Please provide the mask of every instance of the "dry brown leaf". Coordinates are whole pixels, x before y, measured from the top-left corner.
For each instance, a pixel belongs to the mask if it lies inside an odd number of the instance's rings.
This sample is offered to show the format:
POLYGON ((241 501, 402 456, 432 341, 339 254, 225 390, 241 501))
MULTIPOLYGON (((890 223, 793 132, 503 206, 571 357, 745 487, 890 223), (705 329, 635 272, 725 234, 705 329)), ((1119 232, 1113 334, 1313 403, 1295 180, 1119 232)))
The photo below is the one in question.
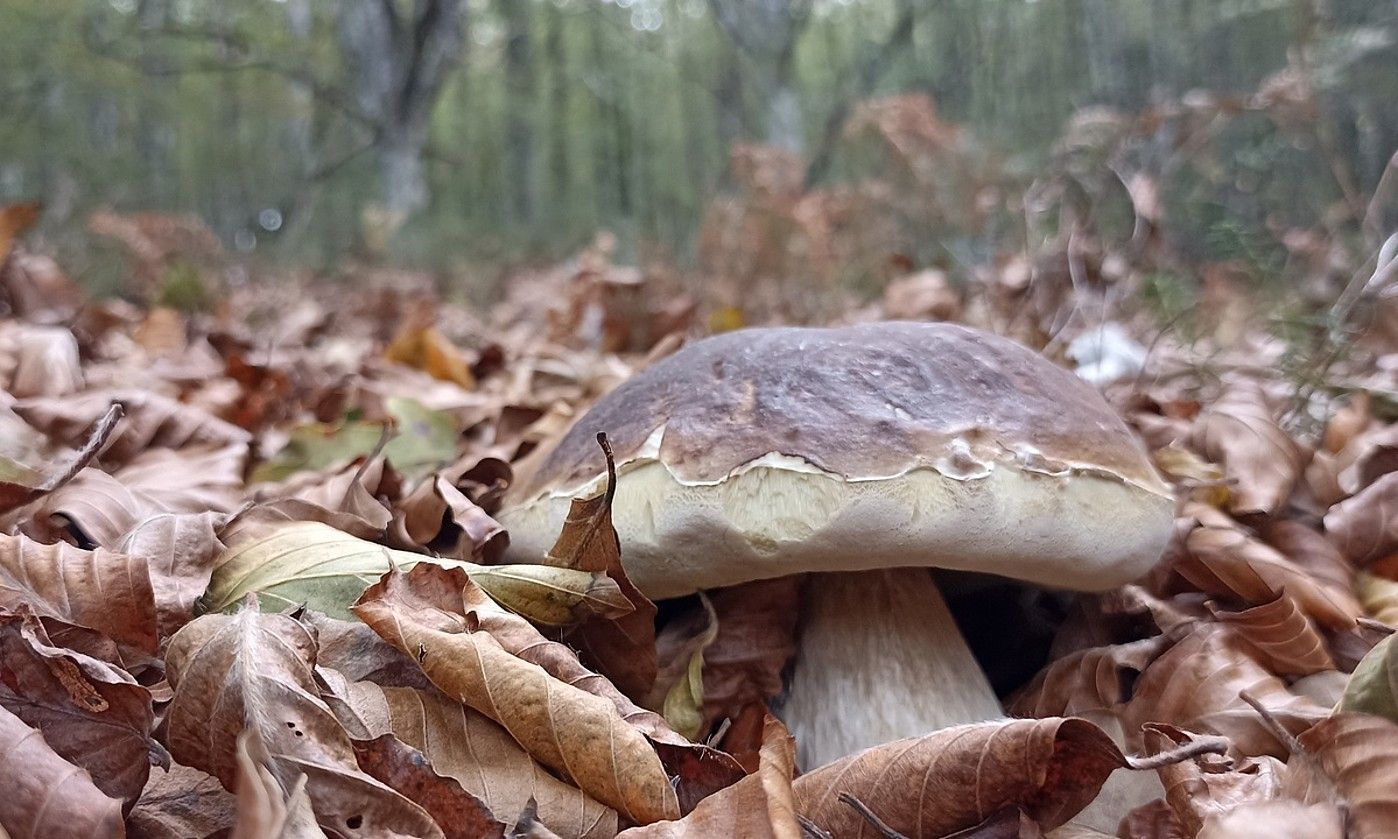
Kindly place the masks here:
POLYGON ((1199 415, 1191 431, 1191 443, 1208 459, 1222 464, 1231 482, 1229 510, 1235 513, 1274 513, 1287 499, 1306 465, 1308 454, 1277 423, 1261 387, 1251 382, 1235 384, 1199 415))
POLYGON ((1356 576, 1356 585, 1360 601, 1370 617, 1394 627, 1398 629, 1398 582, 1360 571, 1356 576))
POLYGON ((441 775, 421 751, 401 741, 391 734, 385 734, 372 739, 352 741, 360 769, 422 807, 442 829, 447 839, 501 839, 505 832, 505 824, 497 819, 480 799, 464 790, 461 784, 452 778, 441 775))
MULTIPOLYGON (((64 398, 82 389, 84 381, 80 364, 78 343, 71 331, 64 327, 11 323, 0 329, 0 365, 7 369, 8 376, 0 376, 9 394, 20 399, 33 397, 64 398)), ((104 404, 91 420, 96 421, 107 410, 104 404)), ((75 446, 81 439, 72 442, 75 446)))
POLYGON ((217 418, 194 406, 184 404, 154 392, 135 390, 97 390, 66 398, 36 398, 20 400, 13 409, 29 423, 59 442, 71 446, 81 445, 88 431, 113 402, 121 404, 126 414, 103 452, 104 462, 121 463, 150 448, 180 449, 189 446, 210 446, 247 445, 251 438, 247 431, 217 418))
POLYGON ((1341 630, 1350 628, 1362 611, 1352 591, 1327 584, 1261 541, 1253 538, 1224 514, 1198 505, 1186 505, 1184 514, 1192 516, 1201 525, 1189 531, 1185 540, 1186 552, 1176 558, 1175 569, 1201 591, 1209 594, 1237 599, 1249 605, 1259 605, 1273 601, 1279 594, 1293 598, 1304 612, 1323 626, 1341 630))
POLYGON ((795 770, 795 743, 783 725, 769 714, 765 719, 760 764, 755 773, 701 801, 693 811, 680 820, 659 822, 647 826, 632 828, 621 833, 617 839, 706 839, 710 837, 726 836, 759 839, 798 839, 803 834, 797 821, 792 781, 795 770))
POLYGON ((1084 808, 1112 772, 1128 764, 1109 736, 1094 725, 1081 719, 1010 720, 960 726, 872 748, 804 774, 793 784, 799 814, 839 837, 876 837, 874 829, 854 810, 839 800, 839 793, 854 795, 893 830, 911 837, 936 837, 975 826, 1005 806, 1018 805, 1043 827, 1058 827, 1084 808))
MULTIPOLYGON (((1256 760, 1246 758, 1237 763, 1226 757, 1206 754, 1193 759, 1161 767, 1157 770, 1166 792, 1166 799, 1187 835, 1194 835, 1210 817, 1223 814, 1241 805, 1273 800, 1281 795, 1283 764, 1275 758, 1263 757, 1256 760)), ((1148 752, 1153 753, 1186 744, 1196 736, 1173 726, 1154 724, 1146 727, 1144 738, 1148 752)))
POLYGON ((1356 564, 1362 565, 1398 552, 1398 471, 1381 477, 1358 494, 1332 507, 1325 517, 1326 531, 1347 557, 1356 564))
POLYGON ((235 615, 206 615, 186 625, 171 639, 167 653, 167 676, 175 692, 165 717, 166 743, 177 761, 209 772, 234 789, 239 772, 239 739, 246 729, 255 748, 266 752, 265 767, 286 791, 293 789, 299 775, 306 775, 306 789, 321 827, 347 837, 392 835, 442 837, 442 833, 424 810, 360 771, 348 736, 320 697, 312 675, 317 646, 311 629, 288 616, 263 614, 251 602, 235 615))
POLYGON ((0 614, 0 705, 43 733, 46 743, 61 757, 89 772, 95 785, 107 795, 129 804, 138 798, 146 784, 152 760, 162 753, 149 737, 154 717, 150 690, 136 683, 129 674, 103 661, 54 645, 33 614, 0 614))
POLYGON ((144 563, 127 555, 103 549, 85 551, 64 543, 42 545, 24 536, 0 536, 0 608, 14 611, 21 603, 39 617, 52 618, 100 632, 114 640, 133 664, 155 656, 159 643, 154 588, 144 563))
POLYGON ((420 369, 437 379, 453 383, 466 390, 475 390, 476 383, 469 364, 460 350, 428 323, 424 325, 415 318, 409 318, 385 351, 385 356, 389 361, 420 369))
POLYGON ((111 405, 104 416, 97 422, 87 440, 80 449, 64 462, 55 465, 45 474, 41 474, 0 454, 0 514, 8 513, 58 489, 70 481, 91 462, 110 436, 122 414, 122 410, 119 405, 111 405))
POLYGON ((1126 814, 1121 823, 1118 835, 1124 839, 1193 839, 1185 831, 1174 812, 1164 800, 1160 799, 1137 808, 1126 814))
POLYGON ((306 789, 306 775, 296 774, 290 788, 284 788, 268 767, 271 761, 261 740, 248 731, 239 736, 237 743, 236 820, 231 833, 232 839, 325 839, 326 835, 320 828, 306 789))
POLYGON ((1350 443, 1372 421, 1371 398, 1367 391, 1357 391, 1337 410, 1327 420, 1323 434, 1322 443, 1323 449, 1332 454, 1338 453, 1347 447, 1350 443))
POLYGON ((167 638, 194 617, 194 606, 207 587, 215 559, 225 549, 216 534, 227 518, 224 514, 209 512, 193 514, 160 513, 144 519, 124 534, 116 547, 118 552, 145 566, 152 587, 160 637, 167 638))
POLYGON ((1387 473, 1398 471, 1398 424, 1390 424, 1373 430, 1355 439, 1339 456, 1337 482, 1347 495, 1357 493, 1387 473))
POLYGON ((782 672, 795 653, 801 581, 800 576, 787 576, 713 591, 708 594, 718 621, 718 636, 704 649, 703 690, 705 724, 733 717, 749 704, 769 700, 783 690, 782 672))
POLYGON ((500 726, 482 714, 448 698, 432 687, 422 690, 381 686, 367 681, 349 682, 336 671, 321 671, 329 691, 325 697, 347 729, 358 739, 392 734, 405 743, 423 752, 436 772, 453 778, 502 818, 523 811, 530 800, 537 801, 537 816, 560 836, 608 839, 617 831, 617 813, 548 773, 500 726))
POLYGON ((1238 636, 1254 648, 1256 660, 1275 674, 1290 677, 1300 677, 1323 671, 1335 669, 1335 664, 1326 648, 1324 640, 1312 622, 1298 610, 1295 602, 1284 596, 1278 596, 1274 601, 1237 612, 1214 610, 1215 617, 1232 628, 1238 636))
POLYGON ((611 617, 590 616, 566 634, 566 640, 579 650, 581 659, 608 679, 629 698, 640 701, 649 695, 655 683, 658 671, 655 627, 656 607, 629 579, 622 564, 620 542, 612 523, 611 509, 616 483, 615 463, 604 433, 598 433, 597 439, 605 454, 608 476, 605 492, 588 498, 573 498, 559 536, 542 562, 546 564, 592 572, 604 572, 616 582, 632 607, 629 613, 611 617))
POLYGON ((561 773, 593 797, 640 825, 680 816, 679 802, 658 756, 642 734, 622 719, 612 702, 551 677, 543 668, 510 654, 489 632, 481 631, 477 613, 468 610, 462 592, 477 596, 466 574, 422 562, 406 574, 393 569, 363 594, 351 610, 394 646, 415 657, 435 686, 501 724, 535 759, 561 773))
POLYGON ((396 498, 401 492, 402 479, 382 455, 354 461, 333 473, 300 472, 280 484, 263 489, 258 495, 258 499, 279 498, 296 498, 330 511, 344 513, 361 519, 369 530, 382 533, 391 523, 394 515, 381 499, 385 497, 396 498))
POLYGON ((18 837, 43 837, 47 839, 105 839, 124 836, 120 801, 107 797, 93 783, 88 773, 61 758, 49 747, 41 733, 4 708, 0 706, 0 791, 0 833, 18 837))
POLYGON ((178 451, 154 450, 143 453, 112 475, 88 467, 73 480, 41 501, 22 530, 43 541, 54 541, 75 530, 85 544, 114 548, 128 531, 144 520, 162 513, 196 514, 208 512, 231 513, 241 501, 243 463, 246 452, 242 446, 227 446, 218 448, 194 447, 178 451))
POLYGON ((1262 540, 1302 568, 1315 578, 1334 591, 1344 591, 1353 589, 1353 566, 1325 535, 1300 521, 1272 519, 1266 522, 1260 527, 1258 534, 1262 540))
POLYGON ((8 204, 0 208, 0 264, 4 263, 10 254, 16 239, 37 222, 42 212, 43 204, 35 201, 8 204))
POLYGON ((1129 643, 1081 650, 1050 662, 1031 683, 1022 690, 1006 708, 1012 715, 1027 717, 1081 716, 1107 728, 1109 720, 1117 719, 1131 696, 1129 688, 1150 664, 1171 646, 1173 640, 1163 635, 1129 643))
POLYGON ((1195 839, 1252 839, 1256 837, 1303 837, 1307 839, 1345 839, 1344 815, 1336 804, 1328 802, 1306 805, 1285 799, 1243 804, 1227 812, 1211 815, 1195 839))
POLYGON ((401 531, 411 546, 428 548, 437 554, 493 564, 501 558, 508 543, 508 536, 503 527, 441 474, 437 474, 422 482, 408 497, 395 505, 394 519, 401 525, 401 531))
POLYGON ((1393 783, 1392 767, 1398 759, 1398 725, 1382 718, 1358 713, 1338 713, 1319 723, 1298 738, 1300 751, 1289 759, 1283 790, 1285 795, 1306 804, 1333 804, 1343 801, 1348 813, 1348 837, 1355 839, 1376 839, 1393 835, 1394 826, 1398 824, 1398 788, 1393 783))
POLYGON ((1215 624, 1200 625, 1148 666, 1137 682, 1125 715, 1128 730, 1136 730, 1148 722, 1168 723, 1183 729, 1221 735, 1229 739, 1241 754, 1285 756, 1285 748, 1238 694, 1246 690, 1264 704, 1288 731, 1299 733, 1326 716, 1329 710, 1308 699, 1289 692, 1283 682, 1262 668, 1228 627, 1215 624))
POLYGON ((360 622, 335 619, 318 612, 307 611, 299 618, 303 623, 313 628, 318 637, 317 667, 337 673, 350 681, 368 680, 385 687, 402 687, 423 688, 430 687, 430 682, 410 657, 388 644, 371 629, 360 622))
POLYGON ((178 764, 172 764, 168 770, 153 769, 144 791, 127 818, 127 834, 134 839, 187 839, 191 837, 206 837, 231 828, 234 821, 235 798, 214 777, 202 771, 178 764))

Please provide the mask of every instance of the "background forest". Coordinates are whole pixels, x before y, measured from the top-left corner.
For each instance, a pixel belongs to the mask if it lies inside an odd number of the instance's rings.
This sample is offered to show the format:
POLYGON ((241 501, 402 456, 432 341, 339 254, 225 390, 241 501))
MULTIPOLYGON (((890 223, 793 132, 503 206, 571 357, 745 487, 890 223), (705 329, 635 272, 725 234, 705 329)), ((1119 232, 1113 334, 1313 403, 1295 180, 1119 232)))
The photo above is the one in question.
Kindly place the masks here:
POLYGON ((86 222, 93 210, 191 212, 204 220, 228 249, 297 264, 333 265, 347 252, 445 271, 473 295, 496 289, 499 266, 551 260, 575 251, 603 229, 617 236, 619 261, 665 260, 740 282, 745 274, 831 274, 831 282, 878 288, 886 260, 960 274, 1063 230, 1065 205, 1078 223, 1126 243, 1143 215, 1169 216, 1172 246, 1192 261, 1228 261, 1259 277, 1281 275, 1301 230, 1350 236, 1355 253, 1371 254, 1377 242, 1352 240, 1398 140, 1398 2, 1366 0, 617 0, 48 0, 0 2, 0 65, 6 118, 0 126, 0 201, 42 198, 47 206, 40 230, 71 255, 68 268, 93 287, 111 287, 116 273, 86 222), (766 208, 761 237, 778 258, 735 241, 733 202, 766 208), (810 195, 821 190, 827 210, 812 234, 810 195), (821 267, 809 255, 822 247, 835 250, 821 267))

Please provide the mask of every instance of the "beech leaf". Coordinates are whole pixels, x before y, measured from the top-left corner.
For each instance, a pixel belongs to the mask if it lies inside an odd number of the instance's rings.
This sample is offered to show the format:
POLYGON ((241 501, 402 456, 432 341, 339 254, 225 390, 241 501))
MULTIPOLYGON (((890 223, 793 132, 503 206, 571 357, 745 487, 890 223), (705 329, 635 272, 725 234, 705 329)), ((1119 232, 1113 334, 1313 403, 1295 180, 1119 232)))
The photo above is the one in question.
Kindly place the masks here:
POLYGON ((4 708, 0 706, 0 790, 0 833, 18 837, 44 837, 48 839, 102 839, 124 836, 120 801, 107 797, 95 786, 87 773, 61 758, 49 747, 41 733, 4 708))

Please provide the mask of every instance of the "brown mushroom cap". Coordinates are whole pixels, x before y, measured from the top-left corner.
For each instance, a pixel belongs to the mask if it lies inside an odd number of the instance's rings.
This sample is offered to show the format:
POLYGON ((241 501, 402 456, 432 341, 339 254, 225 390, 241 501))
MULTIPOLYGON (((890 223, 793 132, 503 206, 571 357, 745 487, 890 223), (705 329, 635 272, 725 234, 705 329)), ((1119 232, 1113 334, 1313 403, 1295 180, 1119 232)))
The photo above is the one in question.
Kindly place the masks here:
POLYGON ((698 342, 644 370, 598 402, 514 489, 504 516, 515 555, 538 554, 557 536, 571 496, 597 491, 605 465, 594 437, 604 430, 611 440, 620 474, 614 515, 630 575, 644 589, 658 597, 801 571, 924 565, 982 570, 1070 588, 1103 588, 1134 578, 1157 559, 1169 532, 1174 502, 1130 431, 1093 388, 1065 370, 1011 341, 958 325, 893 322, 828 329, 782 328, 736 331, 698 342))

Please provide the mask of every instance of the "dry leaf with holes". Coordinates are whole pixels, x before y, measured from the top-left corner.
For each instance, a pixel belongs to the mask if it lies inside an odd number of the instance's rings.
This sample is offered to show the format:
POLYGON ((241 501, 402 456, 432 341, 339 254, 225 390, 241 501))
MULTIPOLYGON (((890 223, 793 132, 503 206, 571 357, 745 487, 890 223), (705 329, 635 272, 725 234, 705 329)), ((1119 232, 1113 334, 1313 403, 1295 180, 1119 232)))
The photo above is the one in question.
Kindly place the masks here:
POLYGON ((461 593, 474 587, 464 573, 422 563, 407 573, 393 569, 367 590, 351 611, 394 646, 417 657, 421 668, 440 690, 500 723, 539 762, 562 774, 590 795, 640 825, 680 816, 680 805, 658 756, 641 733, 627 723, 608 700, 553 678, 546 670, 511 654, 489 633, 481 631, 476 613, 468 609, 461 593))
POLYGON ((267 756, 259 761, 286 792, 292 790, 301 775, 318 821, 325 829, 346 837, 398 835, 443 838, 442 832, 422 808, 360 771, 348 736, 320 696, 312 674, 317 642, 312 630, 289 616, 261 614, 254 602, 246 604, 236 615, 206 615, 186 625, 171 639, 167 653, 167 676, 175 692, 164 719, 166 744, 177 761, 213 774, 228 788, 236 789, 240 760, 239 741, 246 731, 252 744, 267 756))

